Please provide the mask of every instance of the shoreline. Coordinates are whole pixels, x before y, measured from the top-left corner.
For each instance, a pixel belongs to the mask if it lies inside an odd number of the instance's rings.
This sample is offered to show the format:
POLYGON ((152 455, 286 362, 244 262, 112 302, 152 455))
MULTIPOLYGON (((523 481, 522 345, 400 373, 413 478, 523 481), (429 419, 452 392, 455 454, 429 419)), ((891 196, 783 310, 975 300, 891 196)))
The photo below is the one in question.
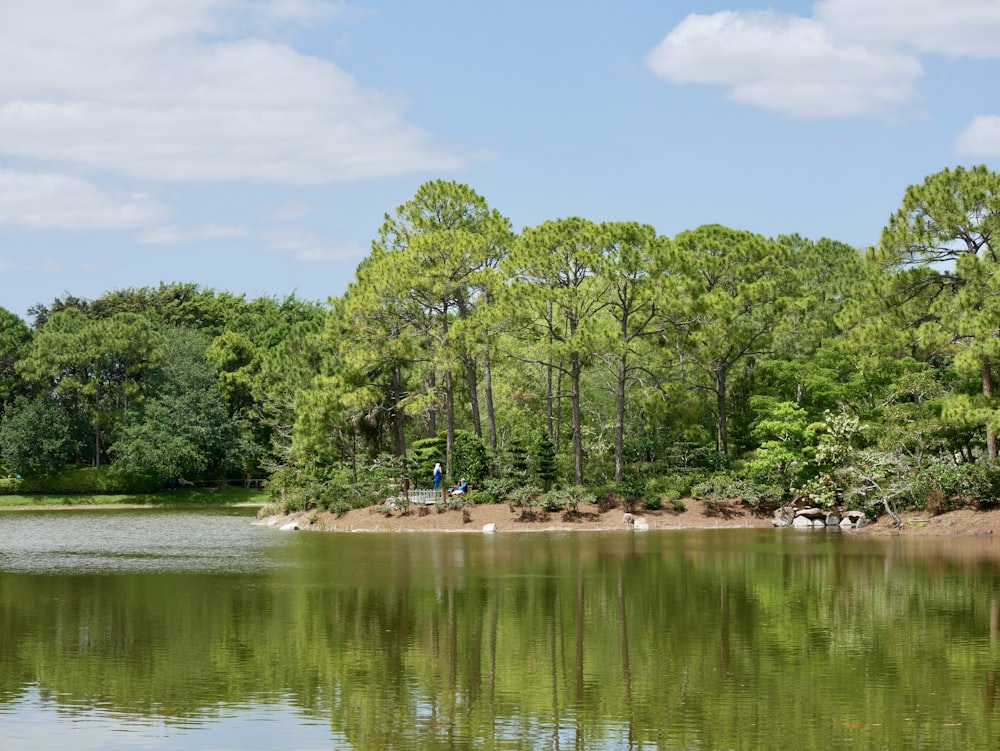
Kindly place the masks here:
MULTIPOLYGON (((583 504, 575 517, 554 511, 532 520, 524 520, 506 504, 469 505, 459 510, 439 510, 435 507, 412 506, 407 513, 384 514, 371 507, 352 510, 340 515, 325 511, 309 511, 253 519, 252 524, 274 528, 293 523, 301 530, 336 532, 402 533, 413 532, 482 533, 487 524, 497 533, 557 532, 561 533, 633 531, 635 527, 625 523, 625 512, 620 506, 601 512, 594 504, 583 504)), ((848 533, 866 536, 927 537, 969 537, 1000 538, 1000 508, 988 510, 961 508, 933 516, 920 509, 900 512, 902 527, 895 527, 885 513, 874 522, 848 533)), ((737 500, 710 503, 688 498, 683 500, 683 512, 669 507, 653 510, 639 509, 632 513, 634 520, 644 520, 650 530, 721 529, 760 529, 773 527, 771 513, 759 513, 737 500)), ((65 511, 92 510, 96 511, 203 508, 215 505, 231 508, 263 508, 264 502, 210 503, 31 503, 0 505, 0 512, 65 511)))
MULTIPOLYGON (((549 513, 538 519, 524 520, 506 504, 470 505, 461 510, 438 510, 434 508, 412 508, 406 513, 383 514, 372 507, 352 510, 340 515, 324 511, 309 511, 258 519, 253 523, 273 528, 294 525, 298 530, 349 533, 483 533, 487 524, 497 534, 551 532, 560 533, 601 532, 630 532, 638 528, 625 522, 626 512, 620 507, 602 512, 592 504, 581 506, 579 515, 568 517, 561 512, 549 513)), ((772 513, 758 513, 738 500, 710 503, 694 499, 683 499, 684 511, 667 508, 652 510, 639 509, 632 514, 633 520, 645 520, 647 530, 772 529, 772 513)), ((994 529, 1000 533, 1000 510, 958 509, 932 517, 920 510, 900 513, 903 525, 895 528, 887 514, 863 527, 845 532, 863 536, 928 537, 991 537, 994 529)))

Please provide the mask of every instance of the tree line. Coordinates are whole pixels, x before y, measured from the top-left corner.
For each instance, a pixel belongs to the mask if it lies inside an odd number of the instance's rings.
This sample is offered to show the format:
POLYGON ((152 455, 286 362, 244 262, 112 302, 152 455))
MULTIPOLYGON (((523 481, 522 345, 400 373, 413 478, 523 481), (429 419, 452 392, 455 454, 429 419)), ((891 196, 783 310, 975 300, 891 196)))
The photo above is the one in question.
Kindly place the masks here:
POLYGON ((105 466, 121 475, 221 477, 265 474, 283 497, 327 505, 372 500, 389 480, 429 486, 432 463, 441 460, 447 477, 468 476, 483 495, 499 501, 519 483, 613 488, 653 503, 692 492, 778 500, 798 495, 822 504, 954 503, 958 498, 993 503, 998 419, 994 388, 1000 351, 997 259, 991 238, 1000 221, 1000 176, 984 167, 945 169, 908 189, 874 248, 858 249, 832 239, 811 240, 791 233, 773 238, 719 225, 702 226, 667 238, 648 224, 561 218, 515 232, 509 220, 466 184, 431 180, 384 220, 346 293, 322 303, 296 299, 252 299, 187 284, 112 291, 93 301, 67 297, 30 309, 31 324, 0 310, 0 381, 4 387, 0 456, 10 474, 45 475, 69 465, 105 466))

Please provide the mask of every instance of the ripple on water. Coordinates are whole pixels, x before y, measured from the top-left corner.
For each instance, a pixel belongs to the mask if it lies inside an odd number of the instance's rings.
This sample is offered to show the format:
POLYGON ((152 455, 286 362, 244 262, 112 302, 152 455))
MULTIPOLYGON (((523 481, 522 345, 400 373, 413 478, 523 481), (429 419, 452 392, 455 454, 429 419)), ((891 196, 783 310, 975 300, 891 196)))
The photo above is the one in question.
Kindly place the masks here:
POLYGON ((242 571, 258 569, 265 564, 264 550, 276 543, 275 536, 252 524, 252 515, 243 510, 161 510, 137 509, 121 511, 90 510, 47 512, 6 512, 0 515, 0 570, 45 573, 69 572, 188 571, 242 571))

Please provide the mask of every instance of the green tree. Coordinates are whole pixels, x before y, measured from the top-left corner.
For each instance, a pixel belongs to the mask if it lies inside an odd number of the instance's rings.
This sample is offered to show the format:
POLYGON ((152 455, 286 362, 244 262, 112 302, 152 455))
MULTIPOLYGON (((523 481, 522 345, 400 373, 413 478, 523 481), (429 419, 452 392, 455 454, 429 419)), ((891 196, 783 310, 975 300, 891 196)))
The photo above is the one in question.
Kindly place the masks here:
MULTIPOLYGON (((470 328, 468 324, 483 293, 479 276, 495 267, 505 252, 511 233, 509 222, 466 185, 437 180, 423 184, 412 199, 398 207, 393 216, 387 216, 374 245, 369 272, 374 278, 379 295, 375 299, 391 300, 391 311, 427 342, 434 383, 439 373, 442 380, 447 439, 446 470, 450 472, 451 453, 455 432, 455 375, 462 372, 466 384, 472 427, 476 435, 482 436, 476 352, 489 368, 490 347, 478 347, 483 327, 470 328)), ((489 403, 487 413, 492 421, 493 407, 489 403)), ((490 436, 495 435, 495 426, 490 424, 490 436)))
POLYGON ((454 476, 465 478, 474 485, 479 485, 490 475, 490 462, 487 449, 482 439, 470 431, 456 431, 453 460, 454 464, 454 476))
POLYGON ((0 421, 0 454, 9 470, 26 475, 57 472, 70 463, 79 447, 74 435, 73 423, 64 406, 51 396, 42 396, 33 400, 20 396, 7 406, 0 421))
POLYGON ((519 337, 532 346, 519 356, 546 368, 549 406, 549 435, 553 435, 552 408, 555 393, 552 384, 554 372, 566 377, 569 383, 572 430, 572 448, 575 485, 583 484, 583 437, 581 403, 581 378, 584 370, 598 352, 603 322, 599 317, 608 305, 609 280, 596 275, 602 263, 601 234, 593 223, 578 217, 545 222, 525 230, 512 247, 505 270, 511 281, 505 289, 504 307, 508 314, 519 321, 519 337))
POLYGON ((32 334, 27 324, 16 315, 0 307, 0 411, 19 394, 26 395, 27 390, 17 373, 15 366, 17 361, 29 346, 32 334))
POLYGON ((708 225, 677 235, 674 244, 674 267, 685 278, 685 298, 691 302, 687 319, 677 330, 679 355, 689 366, 684 370, 691 385, 712 395, 714 406, 716 449, 722 456, 729 453, 729 407, 731 380, 735 370, 752 359, 770 351, 773 337, 780 326, 789 322, 789 309, 799 300, 795 274, 790 267, 788 247, 755 234, 716 225, 708 225))
POLYGON ((93 464, 99 467, 105 448, 105 438, 120 422, 125 413, 141 399, 144 385, 150 373, 162 356, 164 338, 147 319, 134 313, 118 313, 107 319, 87 319, 82 312, 73 307, 51 316, 42 330, 36 334, 28 351, 18 363, 18 371, 25 379, 41 388, 47 388, 73 403, 80 412, 87 415, 93 431, 93 464))
POLYGON ((554 444, 544 431, 535 444, 531 463, 533 475, 539 482, 547 493, 557 478, 556 455, 554 444))
POLYGON ((607 310, 614 320, 615 331, 611 348, 616 371, 614 388, 616 404, 614 447, 614 480, 620 483, 623 477, 624 445, 628 386, 638 370, 645 370, 646 366, 640 359, 639 346, 662 327, 663 306, 671 299, 676 300, 677 289, 673 278, 665 273, 665 251, 669 239, 658 237, 653 227, 632 222, 610 222, 599 225, 600 241, 603 257, 597 272, 609 282, 607 310))
POLYGON ((961 372, 977 374, 980 384, 980 398, 959 397, 949 400, 950 410, 980 421, 986 428, 986 454, 992 464, 998 457, 997 427, 1000 417, 994 398, 996 368, 1000 358, 1000 294, 1000 278, 994 236, 1000 229, 1000 175, 982 167, 945 169, 906 189, 901 208, 892 216, 882 234, 881 249, 886 265, 897 273, 891 301, 897 308, 919 295, 926 301, 909 326, 926 332, 937 327, 959 346, 954 363, 961 372))
POLYGON ((151 377, 155 384, 154 394, 137 409, 130 411, 111 450, 117 470, 130 473, 147 473, 217 479, 239 475, 254 462, 252 449, 245 439, 238 419, 230 415, 217 385, 217 374, 206 358, 206 343, 204 335, 189 329, 170 329, 166 336, 165 356, 151 377))

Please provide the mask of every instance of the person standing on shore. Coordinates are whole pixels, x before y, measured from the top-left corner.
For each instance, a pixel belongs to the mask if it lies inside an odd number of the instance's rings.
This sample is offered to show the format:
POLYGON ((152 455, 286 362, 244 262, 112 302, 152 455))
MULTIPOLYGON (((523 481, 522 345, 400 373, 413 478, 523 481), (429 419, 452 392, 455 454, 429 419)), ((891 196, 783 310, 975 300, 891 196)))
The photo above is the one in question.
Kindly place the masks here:
POLYGON ((442 470, 440 463, 436 463, 433 470, 433 489, 435 490, 439 489, 441 484, 442 470))

